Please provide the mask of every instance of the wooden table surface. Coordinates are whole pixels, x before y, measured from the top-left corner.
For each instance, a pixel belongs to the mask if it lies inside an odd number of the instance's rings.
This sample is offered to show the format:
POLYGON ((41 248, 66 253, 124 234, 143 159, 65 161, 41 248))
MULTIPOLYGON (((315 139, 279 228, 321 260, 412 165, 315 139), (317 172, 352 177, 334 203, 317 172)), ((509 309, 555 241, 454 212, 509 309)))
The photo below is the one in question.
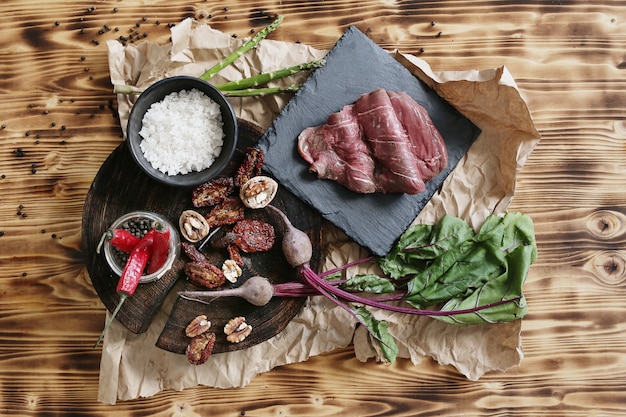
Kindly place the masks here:
POLYGON ((489 416, 620 416, 626 413, 626 5, 623 1, 412 1, 340 0, 283 2, 240 0, 224 2, 171 0, 3 0, 0 17, 0 389, 0 415, 41 416, 385 416, 442 415, 489 416), (135 27, 151 41, 168 42, 170 24, 192 16, 222 31, 244 37, 259 26, 260 13, 280 13, 287 18, 270 39, 298 41, 327 50, 350 24, 358 27, 382 47, 421 56, 437 71, 509 67, 543 137, 521 172, 511 209, 523 211, 534 219, 540 256, 524 286, 531 311, 521 325, 525 357, 519 366, 505 373, 490 373, 473 383, 454 370, 429 360, 417 366, 404 359, 390 366, 357 361, 350 347, 258 375, 247 388, 224 390, 200 387, 179 392, 165 391, 150 398, 107 405, 97 402, 100 350, 91 348, 103 325, 105 311, 91 284, 81 253, 81 214, 88 189, 101 164, 122 139, 109 77, 105 42, 135 27))

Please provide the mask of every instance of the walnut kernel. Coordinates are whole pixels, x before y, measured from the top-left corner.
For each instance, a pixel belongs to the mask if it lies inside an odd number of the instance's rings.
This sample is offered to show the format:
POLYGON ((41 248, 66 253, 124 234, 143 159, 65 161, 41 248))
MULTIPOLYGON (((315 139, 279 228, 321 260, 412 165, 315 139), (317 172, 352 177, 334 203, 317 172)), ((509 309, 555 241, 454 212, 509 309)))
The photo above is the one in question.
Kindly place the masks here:
POLYGON ((245 339, 252 331, 252 326, 246 323, 245 317, 240 316, 232 319, 224 326, 224 332, 227 336, 227 340, 232 343, 239 343, 245 339))
POLYGON ((187 326, 185 330, 185 335, 192 338, 208 331, 211 325, 211 323, 208 319, 206 315, 199 315, 190 322, 187 326))
POLYGON ((264 176, 255 176, 242 185, 240 189, 240 198, 246 207, 254 209, 263 208, 270 204, 277 192, 278 188, 278 183, 270 177, 264 176))

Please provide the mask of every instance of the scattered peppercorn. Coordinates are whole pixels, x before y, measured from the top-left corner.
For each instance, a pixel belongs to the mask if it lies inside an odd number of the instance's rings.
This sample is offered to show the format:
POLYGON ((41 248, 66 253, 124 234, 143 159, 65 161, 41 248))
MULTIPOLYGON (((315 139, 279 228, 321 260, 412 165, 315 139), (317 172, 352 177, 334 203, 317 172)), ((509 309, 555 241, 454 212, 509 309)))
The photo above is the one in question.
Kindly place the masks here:
POLYGON ((5 232, 4 231, 0 231, 0 237, 4 236, 5 234, 5 232))
POLYGON ((41 229, 41 233, 44 234, 46 233, 46 230, 45 229, 41 229))
POLYGON ((17 157, 21 157, 25 156, 26 152, 20 147, 17 147, 13 152, 17 157))
POLYGON ((28 107, 31 108, 35 107, 34 106, 34 105, 35 104, 29 103, 28 107))
POLYGON ((27 272, 22 272, 22 277, 26 277, 27 276, 27 272))
POLYGON ((114 7, 113 10, 114 13, 118 12, 118 8, 116 7, 114 7))
POLYGON ((47 114, 45 115, 49 114, 49 111, 48 110, 44 110, 43 114, 47 114))
POLYGON ((60 22, 59 21, 55 21, 54 25, 55 23, 55 26, 59 26, 60 24, 60 22))
POLYGON ((51 126, 54 127, 56 126, 56 122, 51 122, 51 126))
POLYGON ((62 125, 61 128, 61 130, 66 130, 66 126, 64 125, 62 125))
POLYGON ((79 32, 81 34, 85 34, 85 29, 83 28, 81 28, 79 32))
POLYGON ((155 26, 156 24, 157 26, 161 24, 160 20, 158 20, 155 22, 155 26))
POLYGON ((31 132, 30 134, 30 131, 26 131, 25 134, 26 137, 30 136, 31 132))
POLYGON ((89 70, 89 67, 85 67, 84 70, 86 72, 90 71, 89 70))
POLYGON ((2 124, 0 127, 2 129, 6 129, 6 124, 2 124))
POLYGON ((52 235, 51 233, 51 238, 53 238, 53 239, 57 237, 57 236, 54 232, 52 235))

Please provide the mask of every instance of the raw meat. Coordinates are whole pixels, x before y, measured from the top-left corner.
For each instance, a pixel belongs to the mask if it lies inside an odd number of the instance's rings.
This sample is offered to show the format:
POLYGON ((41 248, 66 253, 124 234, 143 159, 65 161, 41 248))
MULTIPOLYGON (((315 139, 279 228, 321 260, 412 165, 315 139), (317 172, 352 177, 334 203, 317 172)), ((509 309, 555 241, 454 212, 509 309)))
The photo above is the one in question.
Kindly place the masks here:
POLYGON ((310 165, 309 170, 317 174, 318 178, 334 180, 351 190, 360 193, 399 193, 416 194, 424 191, 426 182, 440 173, 447 166, 448 156, 444 141, 428 115, 427 111, 404 92, 389 92, 379 89, 362 96, 353 104, 345 106, 340 111, 329 116, 327 123, 303 130, 298 138, 298 152, 310 165))

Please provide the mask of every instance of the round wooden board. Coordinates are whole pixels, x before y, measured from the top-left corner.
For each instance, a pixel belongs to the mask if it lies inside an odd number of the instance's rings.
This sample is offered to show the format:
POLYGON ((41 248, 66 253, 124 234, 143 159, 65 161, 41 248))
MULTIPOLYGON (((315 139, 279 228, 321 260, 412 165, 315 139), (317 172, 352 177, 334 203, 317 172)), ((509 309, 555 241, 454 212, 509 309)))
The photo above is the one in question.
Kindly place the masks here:
MULTIPOLYGON (((88 193, 83 212, 83 248, 86 266, 95 289, 107 309, 112 312, 119 300, 116 290, 118 278, 109 268, 102 254, 96 254, 96 246, 103 232, 121 215, 134 210, 149 210, 163 215, 177 226, 180 213, 184 210, 192 209, 190 188, 176 188, 164 185, 152 179, 140 170, 133 161, 127 146, 123 142, 105 161, 96 176, 88 193)), ((183 332, 186 325, 199 314, 206 314, 213 324, 211 329, 217 336, 214 353, 243 349, 267 340, 280 332, 298 312, 304 303, 304 298, 275 298, 264 307, 255 307, 240 299, 226 298, 216 300, 209 305, 178 299, 157 343, 158 347, 177 353, 183 353, 189 341, 183 332), (222 330, 225 323, 235 316, 245 316, 254 329, 251 335, 238 345, 226 341, 222 330)), ((127 299, 117 316, 117 320, 134 333, 141 333, 146 331, 167 294, 179 279, 185 279, 183 268, 187 258, 183 252, 169 273, 155 283, 141 284, 133 296, 127 299)), ((244 273, 237 283, 224 286, 241 285, 251 275, 264 275, 274 283, 298 280, 297 272, 286 263, 279 244, 282 237, 282 228, 278 219, 267 210, 247 210, 246 217, 264 220, 273 224, 276 230, 277 244, 268 252, 252 254, 242 253, 245 262, 244 273)), ((321 216, 287 191, 281 188, 272 204, 285 211, 293 224, 308 234, 313 244, 315 254, 310 265, 315 269, 319 268, 321 239, 321 216)), ((263 132, 260 127, 240 119, 238 150, 224 175, 233 174, 245 155, 245 148, 254 145, 263 132)), ((219 266, 227 255, 222 251, 214 251, 205 247, 202 251, 219 266)), ((190 289, 200 289, 186 281, 185 286, 190 289)))

